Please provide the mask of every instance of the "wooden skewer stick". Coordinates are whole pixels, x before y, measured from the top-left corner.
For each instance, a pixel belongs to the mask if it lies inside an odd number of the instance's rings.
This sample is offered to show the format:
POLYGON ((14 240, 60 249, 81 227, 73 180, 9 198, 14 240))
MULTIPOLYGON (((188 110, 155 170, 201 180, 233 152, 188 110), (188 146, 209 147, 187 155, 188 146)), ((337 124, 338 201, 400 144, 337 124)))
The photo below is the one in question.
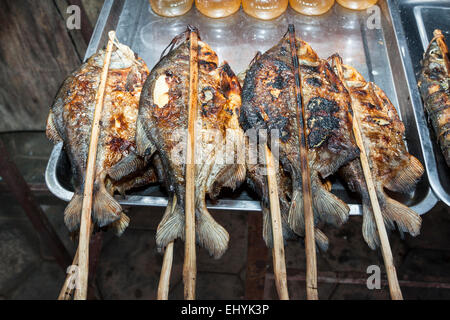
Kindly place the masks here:
POLYGON ((187 152, 186 173, 185 226, 185 256, 183 270, 184 296, 186 300, 195 300, 195 295, 196 275, 197 271, 196 264, 196 255, 195 212, 195 124, 197 113, 198 87, 198 36, 197 31, 193 28, 189 26, 190 34, 190 72, 189 95, 189 103, 187 152))
MULTIPOLYGON (((58 300, 70 300, 72 292, 73 292, 75 283, 72 283, 73 287, 69 288, 70 283, 71 285, 71 281, 76 281, 76 278, 74 279, 75 276, 71 273, 68 273, 66 277, 65 281, 58 297, 58 300)), ((72 263, 72 267, 78 265, 78 248, 77 250, 72 263)))
POLYGON ((306 288, 308 300, 318 300, 317 281, 317 271, 316 254, 314 230, 314 220, 312 202, 312 197, 310 177, 310 170, 308 162, 308 147, 306 141, 306 122, 305 111, 303 107, 300 74, 295 37, 295 31, 294 27, 291 23, 288 28, 290 40, 291 53, 293 62, 294 70, 297 107, 297 122, 299 134, 300 150, 300 161, 302 181, 303 203, 305 226, 305 232, 306 268, 306 288))
POLYGON ((272 154, 266 144, 265 149, 265 156, 267 168, 267 173, 269 193, 272 227, 273 247, 272 251, 275 282, 278 295, 281 300, 289 300, 287 284, 287 275, 285 261, 285 255, 280 212, 279 199, 276 175, 274 161, 272 154))
MULTIPOLYGON (((394 300, 402 300, 403 298, 397 277, 396 270, 394 265, 392 253, 381 210, 376 193, 372 175, 368 159, 361 132, 359 109, 355 108, 352 108, 353 114, 353 131, 356 142, 360 150, 360 160, 369 194, 371 203, 378 232, 381 244, 381 248, 387 274, 391 298, 394 300)), ((340 77, 346 89, 350 92, 343 77, 343 72, 341 62, 339 57, 333 57, 340 77)))
POLYGON ((163 263, 161 271, 160 280, 158 286, 157 296, 157 300, 168 300, 168 296, 170 285, 170 280, 173 258, 173 249, 174 243, 172 240, 166 247, 164 252, 163 263))
MULTIPOLYGON (((72 298, 72 294, 75 289, 76 282, 72 284, 71 288, 69 288, 70 282, 73 281, 77 281, 77 276, 79 275, 72 273, 68 273, 66 277, 65 281, 58 297, 58 300, 69 300, 72 298)), ((78 266, 79 260, 78 262, 79 256, 79 248, 77 248, 77 250, 73 259, 72 266, 78 266)), ((90 230, 90 236, 92 233, 92 224, 90 230)))
MULTIPOLYGON (((163 262, 161 271, 160 280, 158 285, 157 296, 157 300, 167 300, 170 286, 170 278, 172 266, 173 258, 173 249, 174 243, 172 240, 167 246, 164 253, 163 262)), ((169 203, 166 209, 166 214, 169 209, 173 213, 177 199, 175 194, 172 199, 172 203, 169 203)))
POLYGON ((115 31, 110 31, 109 34, 110 39, 107 46, 104 61, 100 82, 96 95, 96 103, 94 111, 94 116, 92 125, 89 149, 87 162, 85 183, 84 187, 80 229, 78 250, 79 260, 78 285, 75 291, 75 300, 85 300, 87 296, 89 264, 89 245, 91 218, 92 203, 93 199, 92 195, 95 176, 95 167, 98 142, 100 130, 100 123, 103 106, 104 95, 109 67, 115 35, 115 31))

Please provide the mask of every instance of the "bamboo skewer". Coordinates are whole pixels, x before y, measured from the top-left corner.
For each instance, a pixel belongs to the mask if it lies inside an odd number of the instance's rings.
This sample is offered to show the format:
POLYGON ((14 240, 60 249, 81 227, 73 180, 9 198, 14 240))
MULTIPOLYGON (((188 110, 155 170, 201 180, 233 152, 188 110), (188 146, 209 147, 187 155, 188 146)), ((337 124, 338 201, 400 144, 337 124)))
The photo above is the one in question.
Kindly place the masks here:
POLYGON ((317 271, 316 254, 314 230, 314 220, 312 204, 312 197, 310 177, 310 170, 308 162, 308 147, 306 141, 306 132, 305 111, 303 107, 301 92, 301 83, 296 44, 295 41, 295 28, 291 23, 288 28, 290 40, 291 53, 293 62, 294 69, 297 113, 296 115, 299 134, 300 150, 300 160, 302 181, 303 203, 305 226, 305 239, 306 261, 306 288, 308 300, 318 300, 317 281, 317 271))
MULTIPOLYGON (((75 289, 73 285, 73 287, 69 289, 69 286, 72 280, 76 281, 76 277, 75 279, 73 279, 72 274, 67 274, 65 281, 58 297, 58 300, 70 300, 72 292, 75 289)), ((77 250, 72 263, 73 266, 78 265, 78 248, 77 250)), ((74 286, 77 283, 73 283, 74 286)))
POLYGON ((106 50, 102 72, 100 79, 100 83, 96 95, 96 103, 94 111, 94 116, 92 125, 89 149, 87 161, 86 174, 83 196, 80 231, 79 235, 78 256, 79 260, 78 285, 75 291, 75 300, 85 300, 87 296, 89 264, 89 243, 91 222, 92 198, 94 180, 97 149, 100 130, 100 123, 103 106, 104 94, 109 67, 115 35, 115 31, 110 31, 108 44, 106 50))
POLYGON ((197 114, 198 86, 198 36, 197 31, 193 27, 189 27, 190 35, 190 72, 189 95, 189 103, 187 153, 186 172, 185 227, 185 256, 183 268, 184 296, 185 300, 191 300, 195 299, 196 270, 196 252, 195 215, 195 126, 195 122, 197 114))
MULTIPOLYGON (((69 286, 71 280, 77 281, 77 274, 75 274, 75 279, 73 279, 72 274, 67 274, 65 281, 58 297, 58 300, 70 300, 72 296, 72 294, 75 289, 76 282, 72 284, 74 285, 69 289, 68 290, 69 286)), ((79 260, 78 262, 79 256, 79 250, 77 247, 77 250, 73 259, 72 266, 78 266, 79 260)), ((89 235, 90 234, 91 235, 93 230, 92 229, 92 224, 91 226, 89 235)))
POLYGON ((173 248, 174 244, 172 240, 166 247, 164 254, 162 267, 161 271, 160 280, 158 286, 157 296, 157 300, 168 300, 168 296, 170 285, 170 278, 172 266, 173 258, 173 248))
MULTIPOLYGON (((174 243, 172 240, 167 246, 164 253, 163 262, 161 271, 160 280, 158 284, 157 296, 157 300, 167 300, 170 286, 170 278, 172 266, 173 258, 173 249, 174 243)), ((166 209, 166 214, 169 209, 173 213, 177 199, 175 194, 172 199, 172 203, 169 203, 166 209)))
POLYGON ((270 210, 272 225, 273 248, 272 251, 275 282, 278 295, 281 300, 289 300, 287 284, 287 277, 285 261, 285 255, 282 231, 281 218, 277 183, 276 174, 273 156, 266 144, 265 149, 265 156, 267 168, 267 173, 270 204, 270 210))
MULTIPOLYGON (((376 193, 372 175, 368 159, 361 132, 360 119, 358 108, 352 108, 353 114, 353 131, 357 145, 360 150, 360 160, 369 194, 371 203, 380 240, 382 253, 387 274, 391 298, 394 300, 403 300, 403 299, 395 268, 391 249, 384 222, 381 210, 376 193)), ((343 73, 340 58, 338 57, 333 57, 336 64, 340 79, 343 79, 343 73)), ((349 90, 344 80, 342 81, 348 92, 349 90)))

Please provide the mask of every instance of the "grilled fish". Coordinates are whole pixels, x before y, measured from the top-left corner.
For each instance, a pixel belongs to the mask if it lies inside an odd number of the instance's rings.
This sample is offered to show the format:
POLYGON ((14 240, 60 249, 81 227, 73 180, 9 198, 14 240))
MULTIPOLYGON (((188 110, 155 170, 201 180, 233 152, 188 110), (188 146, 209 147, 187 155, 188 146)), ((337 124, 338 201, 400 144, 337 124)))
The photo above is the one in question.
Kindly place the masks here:
MULTIPOLYGON (((94 183, 92 219, 100 228, 112 224, 118 234, 122 233, 128 224, 129 218, 123 213, 120 205, 112 196, 115 190, 123 191, 138 184, 144 184, 155 180, 155 176, 151 170, 142 176, 132 176, 128 180, 124 178, 120 181, 108 180, 108 171, 118 162, 135 149, 135 132, 139 98, 145 80, 148 74, 148 70, 143 60, 136 58, 133 52, 127 47, 119 44, 121 49, 114 47, 111 58, 104 98, 100 132, 96 163, 96 170, 94 183)), ((48 116, 46 132, 49 139, 56 143, 62 141, 70 161, 75 192, 73 197, 64 212, 65 223, 70 231, 78 231, 80 223, 86 167, 95 102, 96 93, 99 85, 105 54, 105 50, 101 50, 91 57, 65 80, 56 97, 48 116)))
MULTIPOLYGON (((298 38, 296 44, 299 62, 303 102, 307 125, 308 160, 311 172, 311 185, 315 220, 338 225, 346 221, 348 217, 349 207, 328 190, 321 181, 337 171, 339 167, 358 156, 358 150, 351 132, 351 124, 348 117, 349 96, 342 84, 326 61, 319 58, 310 46, 298 38)), ((296 118, 296 105, 295 84, 289 39, 286 34, 279 43, 254 61, 247 72, 244 83, 242 97, 241 124, 245 131, 253 128, 257 130, 276 130, 279 135, 280 162, 284 170, 289 173, 292 184, 292 193, 288 216, 289 227, 298 235, 304 236, 304 223, 299 148, 298 128, 296 118)))
MULTIPOLYGON (((217 54, 201 39, 198 43, 198 65, 199 69, 198 86, 198 102, 195 173, 196 239, 197 243, 208 250, 215 258, 219 258, 227 249, 229 238, 228 232, 212 218, 206 207, 205 196, 216 197, 222 187, 237 188, 245 179, 245 158, 241 161, 225 161, 226 140, 243 141, 243 132, 239 125, 238 119, 240 111, 241 100, 240 96, 241 90, 237 78, 227 63, 219 67, 217 54)), ((158 248, 162 249, 171 241, 179 237, 184 238, 185 214, 185 151, 188 121, 189 79, 189 68, 190 44, 189 29, 175 38, 171 43, 169 51, 152 70, 144 86, 141 97, 137 127, 136 139, 138 153, 142 156, 149 156, 156 152, 161 160, 169 193, 176 195, 176 207, 164 216, 158 227, 156 239, 158 248)))
POLYGON ((445 43, 445 38, 440 30, 434 30, 434 37, 431 41, 424 55, 422 62, 422 69, 420 74, 418 83, 428 118, 431 125, 434 131, 447 164, 450 168, 450 57, 448 49, 445 43))
MULTIPOLYGON (((265 173, 266 166, 264 163, 260 164, 255 163, 251 164, 249 160, 246 164, 247 168, 246 182, 250 189, 254 191, 261 200, 261 204, 263 217, 263 238, 268 248, 273 248, 273 243, 271 221, 269 195, 267 177, 265 173)), ((293 232, 289 225, 288 217, 289 217, 290 200, 292 197, 292 182, 289 174, 279 165, 276 176, 279 195, 280 207, 280 211, 282 222, 282 233, 285 244, 287 240, 297 240, 298 236, 293 232)), ((316 243, 321 250, 326 251, 328 248, 328 239, 322 231, 315 227, 315 233, 316 243)), ((243 86, 247 70, 238 74, 239 83, 243 86)), ((259 51, 254 58, 251 64, 255 61, 260 58, 261 54, 259 51)), ((246 150, 250 150, 249 141, 247 137, 246 144, 246 150)))
MULTIPOLYGON (((395 192, 408 192, 413 190, 416 184, 423 174, 424 168, 418 159, 408 153, 403 139, 405 131, 404 126, 397 113, 395 108, 382 90, 375 83, 367 82, 354 68, 342 64, 341 58, 335 54, 332 59, 332 64, 338 74, 342 79, 349 91, 352 103, 352 110, 357 110, 360 115, 361 132, 363 140, 366 144, 366 151, 374 181, 377 196, 387 230, 393 230, 396 224, 401 232, 408 232, 414 236, 419 235, 421 224, 421 218, 416 212, 391 198, 385 193, 383 187, 395 192)), ((375 249, 379 244, 379 240, 368 191, 359 158, 355 160, 340 169, 340 174, 347 183, 350 189, 361 196, 363 208, 363 236, 370 248, 375 249)))

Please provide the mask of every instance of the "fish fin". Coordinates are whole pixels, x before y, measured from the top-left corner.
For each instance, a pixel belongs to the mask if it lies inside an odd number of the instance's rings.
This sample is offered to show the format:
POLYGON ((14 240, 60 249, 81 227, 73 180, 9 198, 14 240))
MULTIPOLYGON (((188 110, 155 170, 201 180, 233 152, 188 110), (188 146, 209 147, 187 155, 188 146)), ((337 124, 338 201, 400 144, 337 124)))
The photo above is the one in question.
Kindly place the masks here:
POLYGON ((350 209, 349 209, 348 205, 326 189, 320 181, 316 181, 314 190, 313 195, 313 205, 315 213, 319 218, 322 221, 335 226, 339 226, 346 222, 348 218, 350 209))
POLYGON ((244 84, 246 74, 248 70, 247 70, 240 72, 237 76, 237 78, 241 86, 241 88, 244 84))
MULTIPOLYGON (((362 199, 363 221, 362 229, 363 237, 370 248, 374 250, 380 245, 380 241, 372 207, 369 195, 366 191, 362 191, 362 199)), ((381 208, 384 224, 387 231, 395 230, 395 226, 394 222, 388 214, 387 216, 386 210, 382 209, 386 206, 386 197, 384 193, 377 192, 377 197, 381 208)))
POLYGON ((270 210, 267 206, 262 203, 261 202, 262 207, 263 221, 263 238, 268 248, 273 248, 273 241, 272 232, 271 221, 270 210))
MULTIPOLYGON (((326 178, 337 171, 338 169, 359 156, 359 150, 355 143, 354 145, 344 150, 340 151, 338 155, 334 154, 326 159, 320 159, 316 165, 316 168, 319 172, 322 178, 326 178)), ((324 156, 325 155, 329 154, 324 152, 324 156)))
POLYGON ((253 58, 250 63, 249 68, 257 61, 262 57, 262 55, 261 51, 258 51, 253 58))
POLYGON ((285 214, 282 210, 281 212, 282 230, 283 234, 284 244, 287 245, 287 240, 293 240, 297 239, 298 236, 293 232, 289 225, 288 219, 288 215, 287 211, 285 214))
POLYGON ((122 212, 121 211, 120 218, 112 223, 111 226, 113 229, 116 236, 120 237, 128 226, 130 221, 130 218, 122 212))
POLYGON ((81 221, 81 214, 82 208, 83 196, 82 194, 74 193, 74 194, 71 200, 67 206, 64 212, 64 220, 65 224, 71 233, 72 232, 76 231, 79 229, 81 221))
MULTIPOLYGON (((268 206, 261 203, 263 216, 263 238, 268 248, 273 248, 273 240, 272 225, 270 209, 268 206)), ((283 238, 283 242, 286 247, 287 243, 287 240, 292 240, 297 239, 297 235, 291 229, 288 222, 288 218, 287 214, 283 214, 283 210, 281 213, 282 232, 283 238)))
POLYGON ((159 252, 164 252, 165 247, 172 241, 178 238, 184 239, 185 225, 184 212, 182 206, 177 201, 175 195, 169 202, 163 217, 157 228, 156 239, 157 248, 159 252))
POLYGON ((120 219, 122 211, 120 204, 108 193, 105 187, 101 185, 98 190, 94 192, 93 207, 93 220, 99 227, 103 227, 108 225, 120 219))
POLYGON ((145 186, 151 183, 157 183, 158 181, 158 177, 156 171, 154 167, 150 167, 146 169, 146 170, 143 174, 139 176, 134 179, 133 180, 132 188, 135 188, 145 186))
POLYGON ((290 207, 288 215, 288 222, 291 229, 298 235, 303 236, 305 227, 304 220, 303 209, 303 205, 302 192, 298 189, 294 189, 290 207))
POLYGON ((198 212, 197 220, 196 233, 197 243, 201 246, 207 249, 211 256, 212 256, 216 259, 218 259, 224 254, 228 247, 229 235, 227 231, 220 225, 215 221, 206 208, 206 204, 203 200, 199 207, 197 205, 197 214, 198 212))
POLYGON ((228 187, 234 190, 240 186, 245 180, 246 176, 246 165, 244 164, 239 164, 235 166, 235 170, 233 172, 232 170, 232 175, 228 178, 224 186, 228 187))
POLYGON ((413 236, 416 236, 420 234, 421 223, 422 221, 421 217, 414 211, 408 207, 393 199, 384 194, 386 200, 381 209, 386 218, 396 223, 398 227, 401 232, 407 232, 413 236))
POLYGON ((138 117, 136 124, 136 131, 135 135, 136 139, 136 149, 137 153, 141 156, 150 156, 154 153, 155 149, 155 148, 154 144, 150 141, 144 128, 140 117, 138 117))
POLYGON ((327 237, 320 229, 316 228, 314 233, 315 235, 315 242, 319 249, 324 252, 328 250, 329 244, 328 238, 327 237))
POLYGON ((231 167, 225 167, 221 172, 209 189, 207 194, 214 200, 219 193, 222 187, 227 187, 233 190, 237 188, 245 181, 246 175, 246 167, 243 163, 238 165, 234 165, 230 168, 231 167))
POLYGON ((241 86, 242 87, 243 87, 245 80, 246 75, 248 71, 251 67, 257 60, 261 58, 262 54, 259 50, 255 55, 253 59, 251 61, 247 69, 241 72, 237 75, 237 78, 241 86))
POLYGON ((63 141, 58 132, 56 129, 56 128, 53 117, 53 113, 54 112, 50 111, 47 119, 46 130, 46 134, 47 138, 55 144, 59 142, 63 141))
MULTIPOLYGON (((304 237, 305 233, 305 226, 303 208, 303 203, 302 194, 301 190, 297 189, 294 191, 289 211, 288 220, 289 225, 292 231, 299 236, 304 237)), ((326 235, 319 229, 315 228, 315 241, 318 247, 323 251, 327 251, 329 243, 326 235)))
POLYGON ((404 166, 403 169, 398 172, 391 180, 387 181, 384 185, 389 190, 397 192, 407 192, 412 190, 415 186, 422 176, 424 172, 424 168, 420 161, 416 158, 410 154, 409 161, 409 165, 404 166))
POLYGON ((137 171, 145 168, 146 163, 144 159, 140 156, 135 153, 130 153, 129 155, 111 167, 107 171, 107 175, 116 182, 127 176, 137 171))

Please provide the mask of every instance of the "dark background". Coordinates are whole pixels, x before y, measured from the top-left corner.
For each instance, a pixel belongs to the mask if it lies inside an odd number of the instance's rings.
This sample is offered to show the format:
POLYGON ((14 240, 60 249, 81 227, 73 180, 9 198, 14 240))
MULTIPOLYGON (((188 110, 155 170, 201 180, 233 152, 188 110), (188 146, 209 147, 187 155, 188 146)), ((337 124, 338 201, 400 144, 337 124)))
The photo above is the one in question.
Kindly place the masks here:
MULTIPOLYGON (((1 139, 29 185, 37 201, 71 254, 76 250, 63 223, 63 213, 66 203, 55 198, 46 188, 43 174, 53 145, 46 139, 44 129, 49 107, 60 85, 66 76, 81 63, 93 28, 102 5, 102 0, 81 1, 51 0, 34 1, 16 0, 1 0, 0 6, 0 133, 1 139), (82 5, 82 30, 69 31, 65 25, 66 9, 69 4, 82 5)), ((65 276, 38 234, 32 226, 19 203, 15 200, 0 176, 0 299, 56 299, 65 276)), ((92 297, 102 299, 154 299, 163 257, 155 249, 155 231, 162 214, 162 209, 148 208, 126 208, 131 219, 131 225, 122 237, 118 238, 108 233, 104 235, 92 297)), ((389 235, 404 297, 408 299, 450 299, 450 213, 448 208, 440 202, 434 209, 423 216, 422 234, 415 238, 407 236, 403 241, 397 233, 389 235)), ((240 299, 251 294, 245 291, 247 267, 256 267, 267 271, 263 287, 256 294, 263 298, 276 299, 270 252, 260 248, 259 265, 247 266, 247 249, 249 245, 248 232, 254 227, 252 217, 245 212, 228 212, 214 211, 213 215, 231 234, 230 250, 219 260, 212 260, 202 248, 198 252, 198 270, 197 295, 199 299, 240 299)), ((389 292, 385 281, 381 290, 368 290, 365 285, 367 267, 374 264, 383 267, 381 253, 368 248, 361 235, 362 217, 352 216, 341 229, 324 229, 330 240, 329 251, 318 255, 319 295, 320 299, 389 299, 389 292)), ((303 243, 290 243, 285 250, 291 299, 305 299, 305 259, 303 243)), ((183 299, 182 275, 183 243, 176 242, 170 299, 183 299)))

